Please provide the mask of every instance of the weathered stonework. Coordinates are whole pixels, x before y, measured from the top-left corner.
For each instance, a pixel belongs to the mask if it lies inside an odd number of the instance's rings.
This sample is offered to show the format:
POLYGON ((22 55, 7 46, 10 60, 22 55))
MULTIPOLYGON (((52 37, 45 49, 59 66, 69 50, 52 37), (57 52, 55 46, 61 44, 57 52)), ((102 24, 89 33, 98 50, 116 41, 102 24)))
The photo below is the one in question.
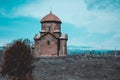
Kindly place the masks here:
POLYGON ((35 40, 34 49, 34 53, 36 57, 40 57, 45 56, 43 57, 48 56, 66 56, 67 54, 67 38, 68 40, 67 34, 61 34, 61 23, 62 23, 60 19, 51 12, 49 14, 42 18, 40 22, 41 22, 42 26, 41 27, 41 31, 40 33, 35 35, 34 40, 35 40))

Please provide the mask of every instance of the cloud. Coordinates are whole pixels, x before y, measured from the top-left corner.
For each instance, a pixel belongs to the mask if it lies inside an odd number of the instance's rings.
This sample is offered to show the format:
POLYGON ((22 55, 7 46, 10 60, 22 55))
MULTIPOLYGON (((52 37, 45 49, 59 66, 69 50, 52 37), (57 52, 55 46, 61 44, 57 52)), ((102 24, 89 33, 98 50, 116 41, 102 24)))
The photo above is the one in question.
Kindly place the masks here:
POLYGON ((66 0, 62 0, 58 1, 52 0, 45 0, 44 2, 40 2, 39 0, 32 3, 27 4, 14 9, 14 12, 16 16, 31 16, 40 19, 47 13, 49 13, 50 9, 51 6, 54 13, 61 18, 63 22, 71 23, 75 25, 77 27, 87 27, 85 28, 89 31, 88 32, 92 33, 96 32, 101 33, 105 33, 114 31, 115 32, 120 32, 117 28, 120 28, 120 20, 119 12, 120 14, 120 9, 118 9, 120 4, 116 2, 119 2, 119 0, 87 0, 75 0, 77 1, 71 0, 72 1, 66 0), (103 4, 105 6, 104 10, 99 10, 100 6, 102 8, 103 4), (114 11, 110 11, 111 9, 107 7, 112 7, 110 6, 111 4, 113 8, 114 6, 114 11), (94 7, 96 6, 97 4, 99 8, 94 7), (89 8, 92 8, 92 10, 87 9, 89 8), (112 3, 113 2, 115 3, 112 3))
POLYGON ((112 50, 116 49, 120 50, 120 44, 119 46, 120 42, 120 37, 118 38, 112 38, 114 37, 110 38, 109 40, 105 40, 101 45, 102 48, 105 49, 114 49, 112 50))
POLYGON ((83 40, 80 38, 73 38, 69 40, 68 41, 69 46, 70 45, 83 46, 89 46, 93 47, 97 49, 101 49, 101 45, 99 45, 96 43, 92 41, 87 41, 83 40))
POLYGON ((87 8, 91 10, 94 9, 104 10, 105 9, 112 10, 113 9, 120 8, 120 0, 85 0, 85 1, 87 4, 87 8))
POLYGON ((111 39, 110 37, 105 39, 104 38, 102 40, 100 39, 99 38, 103 38, 102 37, 98 37, 98 40, 97 38, 96 40, 93 36, 92 34, 91 38, 89 37, 84 37, 86 38, 82 37, 84 38, 75 37, 68 40, 68 45, 72 45, 85 46, 89 46, 96 47, 98 49, 107 49, 112 50, 116 49, 120 50, 120 44, 119 46, 120 42, 120 36, 115 34, 116 35, 111 36, 111 39), (92 37, 93 40, 91 40, 92 37))
MULTIPOLYGON (((89 37, 95 34, 100 34, 104 35, 107 34, 114 33, 114 37, 113 35, 111 35, 111 39, 107 39, 103 41, 103 44, 101 43, 102 46, 104 43, 107 47, 108 44, 114 44, 113 46, 118 44, 120 39, 119 37, 120 35, 120 15, 119 17, 120 11, 120 0, 45 0, 43 1, 39 0, 35 0, 35 1, 25 4, 18 6, 13 8, 9 14, 6 14, 13 17, 15 17, 26 16, 35 18, 40 19, 48 13, 49 13, 51 7, 53 12, 53 13, 57 15, 63 22, 72 24, 79 29, 81 29, 83 26, 89 34, 93 34, 87 36, 89 37)), ((98 45, 98 44, 92 41, 90 42, 85 42, 83 41, 79 43, 79 40, 81 40, 81 39, 77 40, 76 38, 71 38, 73 39, 69 40, 69 43, 74 44, 83 44, 83 45, 87 43, 88 45, 92 45, 94 46, 98 45)), ((5 15, 5 11, 3 9, 1 13, 5 15)), ((101 36, 100 38, 102 38, 101 36)))

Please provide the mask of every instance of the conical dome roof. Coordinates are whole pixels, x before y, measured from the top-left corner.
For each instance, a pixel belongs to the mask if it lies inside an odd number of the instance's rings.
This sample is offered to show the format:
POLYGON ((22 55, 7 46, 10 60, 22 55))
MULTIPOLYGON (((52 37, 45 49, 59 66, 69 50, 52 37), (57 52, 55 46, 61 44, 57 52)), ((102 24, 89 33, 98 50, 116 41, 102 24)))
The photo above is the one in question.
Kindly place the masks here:
POLYGON ((61 20, 55 15, 50 11, 50 13, 49 14, 42 18, 40 22, 42 23, 43 22, 51 21, 60 22, 61 24, 61 20))

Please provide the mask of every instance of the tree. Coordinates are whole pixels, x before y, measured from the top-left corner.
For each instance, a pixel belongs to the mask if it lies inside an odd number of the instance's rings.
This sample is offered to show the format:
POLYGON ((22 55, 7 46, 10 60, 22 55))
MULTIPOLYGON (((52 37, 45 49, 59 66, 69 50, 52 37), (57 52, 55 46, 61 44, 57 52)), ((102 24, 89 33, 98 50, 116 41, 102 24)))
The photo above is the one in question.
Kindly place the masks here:
POLYGON ((29 42, 29 40, 27 39, 24 40, 16 40, 10 45, 9 45, 3 53, 3 59, 2 63, 3 62, 1 66, 1 72, 2 76, 6 76, 7 75, 13 79, 11 80, 33 80, 29 78, 32 78, 31 75, 33 67, 32 65, 34 58, 33 60, 33 56, 31 52, 31 48, 29 42))

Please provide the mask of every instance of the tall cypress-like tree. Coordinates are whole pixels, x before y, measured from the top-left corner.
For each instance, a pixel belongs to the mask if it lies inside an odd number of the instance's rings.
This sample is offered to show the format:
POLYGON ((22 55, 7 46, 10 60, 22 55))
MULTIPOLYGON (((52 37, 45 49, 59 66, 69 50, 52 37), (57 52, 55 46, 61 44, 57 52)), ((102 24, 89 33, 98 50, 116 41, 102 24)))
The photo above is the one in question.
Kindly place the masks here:
POLYGON ((7 46, 7 47, 3 53, 3 61, 1 67, 1 72, 2 76, 9 75, 7 76, 11 77, 12 80, 32 80, 32 75, 31 77, 32 69, 33 69, 32 66, 33 60, 33 56, 31 52, 31 50, 30 43, 28 39, 24 39, 26 40, 18 40, 14 41, 11 45, 7 46))

